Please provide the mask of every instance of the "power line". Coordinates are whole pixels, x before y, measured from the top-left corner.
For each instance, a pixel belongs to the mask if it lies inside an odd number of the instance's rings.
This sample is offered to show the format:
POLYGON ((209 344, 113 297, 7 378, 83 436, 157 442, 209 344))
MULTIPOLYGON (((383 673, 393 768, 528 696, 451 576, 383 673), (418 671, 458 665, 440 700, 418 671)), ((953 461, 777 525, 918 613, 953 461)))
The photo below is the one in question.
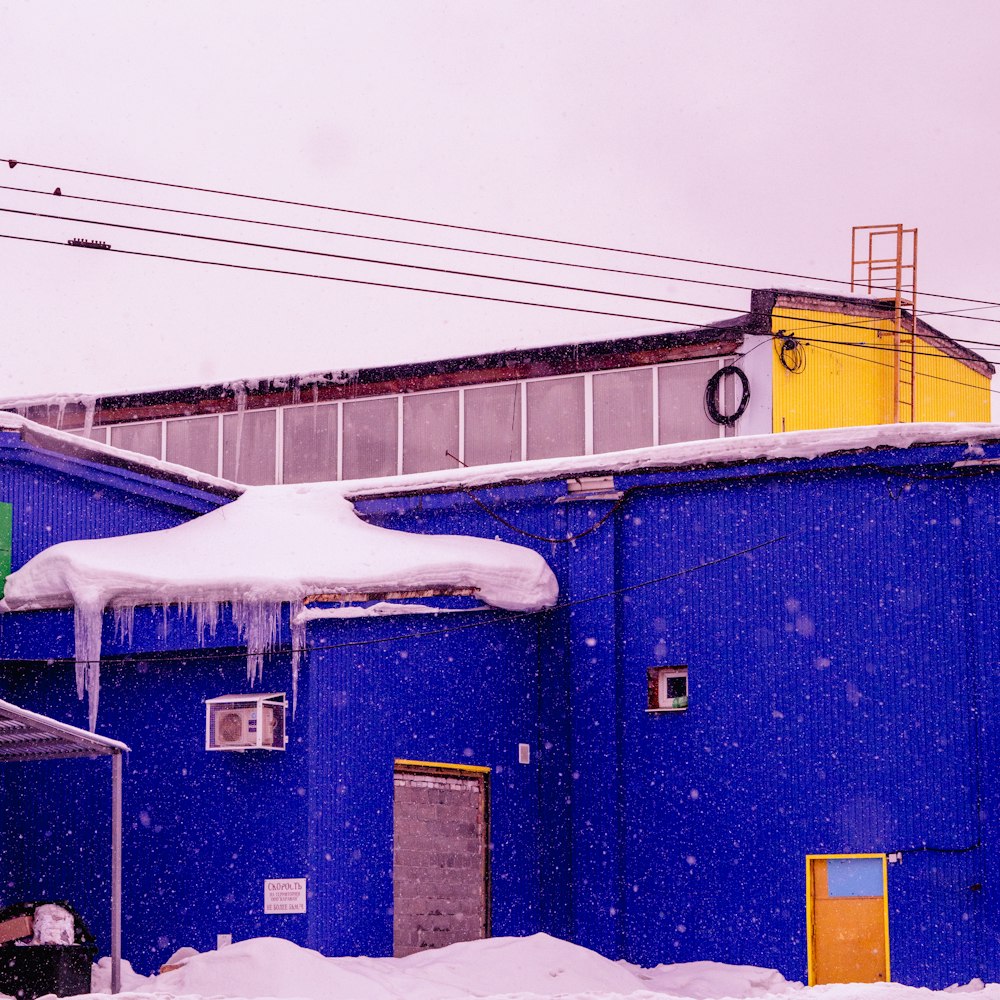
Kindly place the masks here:
MULTIPOLYGON (((283 269, 216 261, 150 252, 109 248, 102 252, 131 256, 174 261, 253 272, 310 278, 354 285, 416 292, 490 302, 528 306, 553 310, 604 316, 679 326, 685 326, 689 329, 710 329, 712 324, 700 326, 689 324, 685 321, 560 305, 454 291, 428 288, 283 269)), ((66 242, 0 233, 0 238, 53 246, 67 247, 66 242)))
MULTIPOLYGON (((356 640, 333 644, 306 645, 295 647, 291 644, 278 644, 263 653, 267 655, 293 652, 297 647, 300 652, 325 651, 362 646, 380 645, 386 643, 429 637, 534 617, 541 613, 553 613, 669 581, 715 566, 774 545, 799 533, 804 529, 798 529, 701 563, 687 567, 670 574, 621 587, 610 591, 558 603, 539 612, 518 611, 506 612, 496 608, 498 615, 489 619, 419 632, 413 632, 382 638, 356 640)), ((203 659, 244 658, 247 654, 243 652, 226 653, 220 650, 197 649, 185 655, 127 654, 107 658, 117 660, 129 658, 138 659, 147 658, 162 662, 180 662, 203 659)), ((58 657, 51 662, 75 662, 79 664, 101 664, 101 659, 76 659, 72 657, 58 657)), ((471 608, 462 610, 474 611, 481 609, 471 608)))
POLYGON ((120 223, 0 207, 1 213, 87 224, 156 235, 162 235, 237 246, 283 252, 374 265, 416 270, 451 276, 504 282, 543 288, 688 307, 740 314, 744 309, 704 303, 694 303, 686 301, 548 282, 397 261, 393 261, 273 244, 267 244, 229 238, 120 223))
MULTIPOLYGON (((1 213, 102 226, 123 230, 282 252, 382 266, 424 271, 436 274, 506 282, 562 291, 567 291, 724 312, 738 315, 744 313, 744 309, 684 300, 680 300, 527 279, 396 261, 271 244, 172 230, 26 210, 0 207, 1 213)), ((871 331, 872 327, 868 324, 823 320, 814 322, 813 326, 826 326, 871 331)), ((800 317, 772 312, 772 318, 798 321, 800 317)), ((957 343, 973 343, 998 346, 984 342, 965 341, 949 338, 957 343)), ((300 276, 308 276, 300 272, 293 272, 300 276)), ((294 273, 278 271, 274 273, 294 273)))
MULTIPOLYGON (((142 251, 108 248, 104 252, 257 272, 317 279, 349 284, 415 292, 507 304, 521 305, 553 310, 636 320, 683 327, 687 330, 719 329, 716 324, 692 324, 688 321, 624 313, 439 289, 428 288, 285 269, 273 268, 142 251)), ((743 310, 680 300, 675 300, 539 282, 409 264, 366 259, 306 250, 239 241, 111 223, 101 223, 69 217, 0 208, 1 212, 71 221, 87 221, 94 224, 180 237, 207 240, 265 249, 283 250, 361 262, 420 269, 453 275, 504 281, 556 289, 697 308, 703 308, 740 314, 743 310)), ((816 321, 811 328, 824 327, 855 329, 870 333, 875 329, 869 325, 836 321, 816 321)), ((0 238, 63 247, 68 245, 60 241, 0 233, 0 238)), ((900 349, 887 346, 848 343, 844 346, 895 352, 900 349)), ((802 317, 772 312, 772 319, 798 321, 802 317)), ((915 351, 904 353, 937 358, 938 354, 915 351)), ((780 339, 780 334, 767 334, 773 339, 780 339)), ((845 344, 840 340, 828 343, 845 344)))
MULTIPOLYGON (((298 225, 238 216, 232 216, 154 205, 70 194, 64 191, 58 197, 86 202, 230 222, 290 230, 319 235, 326 235, 457 253, 615 274, 746 291, 755 291, 754 286, 720 282, 642 271, 585 264, 577 262, 481 250, 449 245, 298 225)), ((49 199, 53 197, 52 191, 0 185, 0 190, 42 195, 49 199)))
MULTIPOLYGON (((770 335, 780 339, 804 339, 799 335, 810 330, 836 328, 856 329, 887 336, 893 334, 895 330, 829 320, 810 321, 808 325, 780 331, 770 335)), ((932 347, 935 339, 945 340, 960 346, 972 344, 995 350, 1000 350, 1000 344, 955 338, 942 334, 937 338, 917 332, 916 337, 932 347)), ((792 321, 801 321, 801 317, 773 312, 772 318, 792 321)), ((836 343, 862 348, 871 346, 860 342, 842 341, 828 341, 832 343, 836 343)), ((903 348, 887 347, 880 345, 878 349, 908 354, 912 352, 903 348)), ((938 357, 942 355, 914 350, 916 356, 938 357)), ((970 350, 973 355, 977 353, 970 350)))
MULTIPOLYGON (((813 344, 817 350, 870 363, 893 370, 895 370, 895 366, 878 360, 877 358, 852 355, 831 348, 818 346, 818 343, 841 343, 830 341, 822 341, 813 344)), ((1000 390, 975 385, 924 372, 915 371, 915 377, 927 378, 981 391, 985 388, 987 392, 994 394, 1000 394, 1000 390)), ((845 346, 855 346, 853 345, 841 345, 845 346)))
MULTIPOLYGON (((707 266, 841 285, 853 285, 850 281, 748 266, 638 250, 472 226, 300 201, 199 186, 127 176, 78 168, 18 160, 5 157, 11 170, 19 165, 32 168, 200 193, 357 216, 501 237, 548 243, 556 245, 707 266)), ((1000 305, 989 300, 927 292, 920 292, 924 296, 989 305, 1000 305)))
MULTIPOLYGON (((59 197, 71 200, 173 214, 205 219, 276 228, 319 235, 326 235, 434 250, 612 274, 743 291, 756 291, 755 286, 712 281, 659 273, 586 264, 578 262, 505 253, 366 234, 340 230, 334 230, 214 213, 72 194, 61 192, 59 197)), ((967 312, 1000 308, 1000 303, 965 309, 945 311, 920 310, 920 316, 946 316, 978 322, 1000 323, 1000 319, 967 316, 967 312)), ((0 184, 0 190, 54 197, 51 191, 0 184)), ((44 217, 112 226, 117 224, 91 219, 70 220, 69 217, 23 212, 44 217)), ((148 229, 148 231, 175 235, 172 231, 148 229)), ((889 289, 889 285, 876 284, 872 287, 889 289)))

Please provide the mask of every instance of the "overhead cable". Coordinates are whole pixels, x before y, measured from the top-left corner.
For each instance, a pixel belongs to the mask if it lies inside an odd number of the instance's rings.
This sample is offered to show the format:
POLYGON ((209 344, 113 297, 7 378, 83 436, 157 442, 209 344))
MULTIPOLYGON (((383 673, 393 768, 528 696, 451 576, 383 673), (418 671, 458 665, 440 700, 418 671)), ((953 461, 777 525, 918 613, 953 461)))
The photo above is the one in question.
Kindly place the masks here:
MULTIPOLYGON (((348 208, 200 186, 135 177, 66 166, 40 163, 4 157, 11 169, 21 166, 112 180, 242 199, 247 200, 390 221, 557 245, 714 267, 841 285, 853 285, 850 281, 729 263, 659 253, 555 238, 385 213, 348 208)), ((922 291, 920 295, 988 305, 1000 304, 986 300, 922 291)))

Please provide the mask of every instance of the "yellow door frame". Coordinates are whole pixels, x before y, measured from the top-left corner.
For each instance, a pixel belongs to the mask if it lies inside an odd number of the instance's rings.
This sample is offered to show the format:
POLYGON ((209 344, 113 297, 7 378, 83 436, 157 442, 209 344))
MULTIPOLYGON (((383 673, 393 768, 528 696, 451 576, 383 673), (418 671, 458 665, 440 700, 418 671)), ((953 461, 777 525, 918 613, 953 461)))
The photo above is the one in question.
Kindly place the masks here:
POLYGON ((885 945, 885 982, 891 982, 887 868, 887 855, 883 853, 864 853, 854 854, 837 853, 833 854, 811 854, 806 856, 807 946, 808 986, 815 986, 814 949, 814 909, 812 865, 814 861, 829 860, 862 859, 874 858, 882 860, 883 910, 883 926, 885 945))

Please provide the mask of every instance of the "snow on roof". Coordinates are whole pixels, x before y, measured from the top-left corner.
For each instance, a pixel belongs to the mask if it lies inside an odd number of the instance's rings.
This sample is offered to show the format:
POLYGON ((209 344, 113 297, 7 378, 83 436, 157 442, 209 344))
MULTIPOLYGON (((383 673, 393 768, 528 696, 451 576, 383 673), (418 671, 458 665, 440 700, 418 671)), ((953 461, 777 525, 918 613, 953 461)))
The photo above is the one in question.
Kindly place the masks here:
POLYGON ((245 487, 231 481, 197 471, 190 468, 104 444, 76 434, 51 428, 16 414, 0 411, 0 429, 18 432, 23 440, 55 452, 72 454, 87 460, 127 468, 156 478, 169 480, 227 495, 239 494, 245 487))
POLYGON ((828 455, 886 448, 906 448, 924 445, 955 444, 972 446, 1000 441, 1000 423, 909 423, 863 426, 700 440, 593 455, 534 460, 342 482, 343 494, 351 499, 428 491, 445 491, 586 476, 668 469, 677 469, 789 459, 813 459, 828 455))
POLYGON ((148 604, 243 601, 267 603, 296 601, 315 594, 379 593, 398 590, 473 588, 485 603, 508 610, 535 611, 555 603, 558 585, 544 558, 528 548, 495 540, 462 536, 421 535, 367 525, 343 496, 340 483, 250 487, 233 502, 180 525, 157 531, 111 538, 68 541, 45 549, 8 578, 0 611, 74 606, 87 609, 148 604))
MULTIPOLYGON (((484 603, 507 610, 533 612, 554 604, 559 593, 555 576, 541 555, 520 545, 475 537, 412 534, 367 524, 355 512, 338 483, 250 487, 236 500, 182 524, 157 531, 116 537, 63 542, 44 550, 7 578, 0 611, 74 607, 77 695, 87 695, 89 727, 95 730, 99 700, 102 612, 111 605, 119 611, 121 628, 127 639, 131 631, 131 609, 139 605, 175 604, 192 611, 198 629, 214 629, 220 604, 229 604, 241 638, 247 643, 247 670, 251 684, 261 675, 264 654, 275 646, 282 605, 317 595, 373 594, 399 591, 472 590, 484 603)), ((292 620, 292 666, 293 711, 296 699, 299 655, 304 645, 304 620, 292 620)))

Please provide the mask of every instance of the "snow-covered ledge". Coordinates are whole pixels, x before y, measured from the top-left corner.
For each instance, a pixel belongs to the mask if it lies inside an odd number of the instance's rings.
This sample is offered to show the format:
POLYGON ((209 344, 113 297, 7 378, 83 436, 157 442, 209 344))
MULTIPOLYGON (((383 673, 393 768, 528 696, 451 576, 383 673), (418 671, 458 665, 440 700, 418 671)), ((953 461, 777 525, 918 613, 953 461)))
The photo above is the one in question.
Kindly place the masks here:
MULTIPOLYGON (((421 535, 368 525, 355 512, 338 483, 250 487, 238 499, 191 521, 165 530, 112 538, 63 542, 41 552, 8 578, 0 611, 74 607, 76 676, 79 697, 88 696, 89 726, 96 727, 100 680, 101 627, 103 610, 113 607, 127 636, 135 606, 175 604, 191 612, 200 630, 215 628, 220 604, 229 604, 248 651, 248 676, 255 682, 265 653, 274 646, 282 604, 301 602, 308 596, 397 591, 472 589, 484 603, 502 609, 532 612, 554 605, 558 595, 557 581, 543 557, 528 548, 500 541, 466 536, 421 535)), ((305 619, 293 619, 293 675, 304 640, 305 619)))

